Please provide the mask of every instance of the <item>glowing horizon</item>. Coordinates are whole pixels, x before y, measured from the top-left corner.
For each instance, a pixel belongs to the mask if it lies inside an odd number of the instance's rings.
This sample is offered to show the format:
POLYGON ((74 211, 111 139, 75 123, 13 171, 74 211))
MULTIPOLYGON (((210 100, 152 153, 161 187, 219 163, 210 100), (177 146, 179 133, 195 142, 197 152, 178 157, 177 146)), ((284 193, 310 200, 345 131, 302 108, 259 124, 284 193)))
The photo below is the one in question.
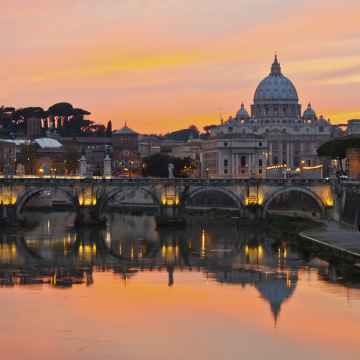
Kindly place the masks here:
POLYGON ((180 3, 174 0, 146 0, 123 1, 107 0, 89 6, 86 0, 67 0, 51 5, 46 0, 29 0, 25 6, 21 0, 4 1, 0 30, 3 35, 0 74, 2 88, 0 105, 21 107, 38 105, 46 108, 57 102, 66 101, 90 111, 92 120, 105 124, 110 119, 116 129, 126 122, 137 131, 145 133, 162 133, 194 125, 200 128, 208 124, 219 123, 221 115, 225 118, 236 113, 242 101, 249 110, 257 84, 268 74, 274 53, 278 53, 284 74, 292 80, 297 89, 303 110, 310 101, 318 115, 322 114, 334 123, 342 123, 352 118, 360 118, 360 106, 358 96, 360 89, 360 31, 357 24, 360 2, 353 0, 346 0, 346 7, 341 0, 306 0, 302 2, 274 0, 227 0, 221 4, 213 0, 199 0, 195 3, 185 0, 180 3))

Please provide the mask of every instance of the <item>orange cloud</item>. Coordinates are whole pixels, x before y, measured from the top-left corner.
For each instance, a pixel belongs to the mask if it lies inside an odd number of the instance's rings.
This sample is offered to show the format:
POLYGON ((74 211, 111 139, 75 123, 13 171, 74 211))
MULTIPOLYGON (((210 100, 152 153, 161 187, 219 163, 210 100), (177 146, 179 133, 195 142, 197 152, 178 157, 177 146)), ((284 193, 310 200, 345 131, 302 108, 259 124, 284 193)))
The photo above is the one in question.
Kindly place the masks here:
POLYGON ((115 127, 122 125, 124 118, 139 131, 150 132, 167 131, 194 123, 199 126, 219 120, 219 114, 235 114, 243 100, 249 108, 256 85, 268 73, 273 54, 277 49, 285 72, 297 86, 302 103, 312 100, 318 111, 330 115, 336 121, 347 114, 360 111, 358 101, 353 94, 360 91, 358 39, 359 35, 357 18, 360 8, 359 1, 347 0, 347 7, 339 0, 296 3, 284 3, 277 0, 266 2, 259 0, 253 2, 228 0, 226 8, 213 0, 199 0, 196 6, 159 1, 147 2, 113 2, 108 0, 91 8, 83 1, 64 1, 51 8, 46 1, 37 0, 27 9, 20 0, 13 0, 6 8, 0 28, 0 32, 7 35, 2 44, 2 64, 0 76, 4 90, 1 102, 18 106, 35 105, 48 106, 55 102, 65 100, 89 109, 94 114, 93 119, 104 123, 111 117, 115 127), (37 21, 39 15, 44 17, 46 21, 37 21))

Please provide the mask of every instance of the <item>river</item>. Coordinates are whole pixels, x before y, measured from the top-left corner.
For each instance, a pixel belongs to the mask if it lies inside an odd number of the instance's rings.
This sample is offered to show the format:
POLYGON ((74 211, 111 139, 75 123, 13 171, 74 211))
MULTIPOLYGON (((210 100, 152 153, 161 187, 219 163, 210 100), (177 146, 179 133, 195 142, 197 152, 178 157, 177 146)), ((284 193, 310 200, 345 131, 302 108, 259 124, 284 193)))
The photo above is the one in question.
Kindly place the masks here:
POLYGON ((2 232, 0 236, 0 305, 1 311, 0 332, 0 353, 2 359, 20 360, 35 359, 120 359, 124 360, 229 359, 360 359, 360 282, 340 276, 335 267, 323 260, 312 257, 292 248, 286 238, 279 239, 254 228, 246 229, 231 223, 223 223, 194 218, 184 230, 156 230, 153 216, 109 215, 107 229, 72 229, 73 214, 65 212, 40 213, 32 212, 26 214, 39 222, 33 229, 2 232))

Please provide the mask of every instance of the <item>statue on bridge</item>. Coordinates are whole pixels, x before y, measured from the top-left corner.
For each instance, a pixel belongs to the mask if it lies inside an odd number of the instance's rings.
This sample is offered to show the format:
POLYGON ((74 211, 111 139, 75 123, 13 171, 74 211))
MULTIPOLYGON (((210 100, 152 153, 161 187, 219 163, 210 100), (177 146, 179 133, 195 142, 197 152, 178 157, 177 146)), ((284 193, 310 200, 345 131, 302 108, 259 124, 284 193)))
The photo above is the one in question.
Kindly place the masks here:
POLYGON ((173 179, 175 178, 174 173, 174 164, 170 163, 168 165, 168 175, 169 179, 173 179))
POLYGON ((79 161, 80 163, 79 175, 83 177, 87 176, 88 174, 88 166, 87 161, 85 155, 86 154, 82 154, 82 155, 79 161))
POLYGON ((112 175, 112 163, 109 152, 109 149, 106 150, 106 155, 104 159, 104 164, 103 175, 106 177, 111 177, 112 175))

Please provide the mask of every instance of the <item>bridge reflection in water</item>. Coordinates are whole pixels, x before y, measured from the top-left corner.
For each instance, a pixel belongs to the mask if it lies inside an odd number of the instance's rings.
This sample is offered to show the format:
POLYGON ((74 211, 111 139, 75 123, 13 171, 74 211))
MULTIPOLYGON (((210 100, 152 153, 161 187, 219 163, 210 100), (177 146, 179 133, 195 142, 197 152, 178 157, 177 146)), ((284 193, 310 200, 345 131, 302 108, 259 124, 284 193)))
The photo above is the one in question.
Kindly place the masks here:
MULTIPOLYGON (((138 217, 113 215, 109 222, 108 228, 103 230, 87 229, 77 230, 66 226, 72 222, 70 213, 37 214, 41 220, 38 226, 30 231, 13 234, 1 233, 0 238, 0 285, 5 286, 44 285, 44 286, 69 288, 75 285, 91 286, 94 282, 93 274, 97 272, 113 272, 124 283, 131 281, 141 271, 166 271, 168 275, 168 286, 174 286, 177 271, 200 271, 206 279, 222 284, 255 288, 270 307, 275 323, 283 305, 295 292, 298 279, 298 272, 308 263, 289 249, 286 242, 272 240, 263 233, 252 230, 240 229, 230 224, 222 226, 195 221, 183 230, 155 230, 154 218, 147 216, 138 217)), ((321 274, 330 273, 322 267, 321 274)))

